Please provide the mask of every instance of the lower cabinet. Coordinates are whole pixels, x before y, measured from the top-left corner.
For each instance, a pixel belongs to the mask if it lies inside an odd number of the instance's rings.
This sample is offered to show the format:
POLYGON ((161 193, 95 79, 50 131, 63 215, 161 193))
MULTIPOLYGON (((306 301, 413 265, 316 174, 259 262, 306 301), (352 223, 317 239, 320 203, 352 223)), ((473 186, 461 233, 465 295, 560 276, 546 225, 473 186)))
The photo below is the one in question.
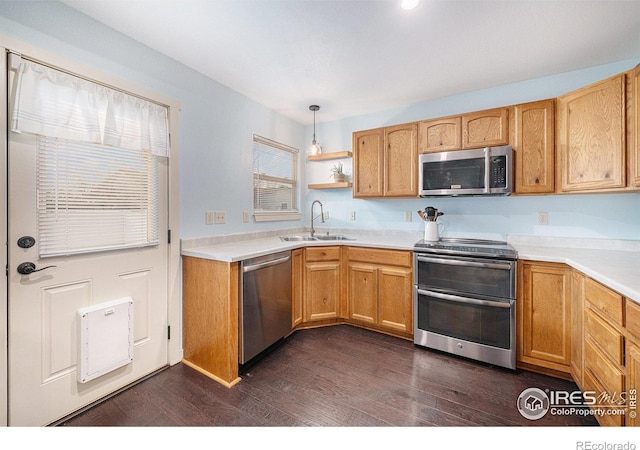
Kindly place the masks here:
POLYGON ((412 258, 411 252, 365 248, 348 248, 348 268, 347 272, 349 320, 373 326, 381 329, 410 335, 413 331, 413 281, 412 258))
POLYGON ((305 322, 338 318, 341 304, 341 247, 337 246, 330 247, 309 247, 305 249, 304 288, 303 318, 305 322))
POLYGON ((518 322, 517 357, 518 365, 523 368, 532 369, 568 378, 570 373, 571 353, 571 270, 564 264, 527 261, 519 261, 519 269, 518 322))

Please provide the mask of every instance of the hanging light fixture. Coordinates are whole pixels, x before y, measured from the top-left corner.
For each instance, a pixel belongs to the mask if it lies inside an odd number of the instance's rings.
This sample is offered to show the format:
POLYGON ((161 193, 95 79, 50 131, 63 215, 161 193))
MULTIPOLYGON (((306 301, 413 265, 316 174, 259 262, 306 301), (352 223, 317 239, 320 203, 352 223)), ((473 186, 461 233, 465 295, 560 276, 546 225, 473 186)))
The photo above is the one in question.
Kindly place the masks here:
POLYGON ((309 108, 314 114, 313 125, 314 123, 313 136, 313 137, 311 145, 309 148, 308 155, 317 155, 321 154, 321 146, 316 142, 315 123, 315 112, 319 110, 321 106, 315 105, 310 105, 309 108))

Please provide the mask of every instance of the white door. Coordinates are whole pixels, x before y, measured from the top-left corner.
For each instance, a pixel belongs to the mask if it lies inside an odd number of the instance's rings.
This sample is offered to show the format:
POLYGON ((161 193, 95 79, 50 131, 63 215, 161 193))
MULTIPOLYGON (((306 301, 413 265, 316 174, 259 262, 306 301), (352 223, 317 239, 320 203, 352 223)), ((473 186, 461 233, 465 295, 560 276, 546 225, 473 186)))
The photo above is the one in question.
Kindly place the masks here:
MULTIPOLYGON (((49 424, 168 364, 167 298, 168 294, 167 271, 169 249, 165 235, 168 225, 168 163, 163 158, 158 165, 158 204, 160 245, 134 249, 124 249, 57 257, 40 258, 38 243, 36 163, 37 159, 36 136, 9 132, 8 159, 8 262, 9 426, 37 426, 49 424), (85 383, 78 382, 78 309, 103 303, 130 295, 134 304, 134 341, 133 362, 85 383), (18 274, 17 267, 24 262, 33 262, 37 269, 53 266, 27 275, 18 274), (25 236, 35 237, 35 245, 24 249, 17 242, 25 236)), ((97 226, 96 232, 108 231, 97 226)), ((9 83, 14 76, 10 72, 9 83)))

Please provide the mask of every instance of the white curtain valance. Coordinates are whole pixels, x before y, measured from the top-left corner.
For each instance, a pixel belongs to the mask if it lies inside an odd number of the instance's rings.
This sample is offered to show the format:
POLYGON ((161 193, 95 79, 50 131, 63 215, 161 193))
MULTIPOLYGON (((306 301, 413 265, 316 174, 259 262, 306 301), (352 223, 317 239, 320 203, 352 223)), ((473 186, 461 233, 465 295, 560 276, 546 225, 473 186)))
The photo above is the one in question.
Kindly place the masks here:
POLYGON ((153 155, 169 157, 168 108, 107 87, 22 58, 17 74, 15 99, 12 114, 12 131, 21 132, 76 141, 107 145, 131 150, 149 150, 153 155))

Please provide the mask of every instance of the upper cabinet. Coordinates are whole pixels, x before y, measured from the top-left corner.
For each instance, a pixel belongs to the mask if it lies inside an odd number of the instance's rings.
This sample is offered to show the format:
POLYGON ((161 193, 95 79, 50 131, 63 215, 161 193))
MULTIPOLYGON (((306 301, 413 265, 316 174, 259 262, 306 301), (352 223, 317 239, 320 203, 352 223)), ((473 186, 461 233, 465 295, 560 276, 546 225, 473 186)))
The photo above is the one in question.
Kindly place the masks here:
POLYGON ((444 151, 458 150, 462 148, 462 116, 451 117, 422 121, 418 124, 418 149, 420 154, 444 151))
POLYGON ((417 123, 410 123, 401 125, 357 132, 353 133, 353 194, 354 198, 379 197, 416 197, 418 192, 417 169, 417 123))
POLYGON ((630 113, 629 127, 632 135, 628 135, 629 155, 630 165, 630 185, 640 188, 640 64, 632 73, 632 103, 633 107, 630 113))
POLYGON ((512 146, 514 151, 515 169, 514 180, 516 194, 534 194, 553 193, 555 189, 555 137, 554 100, 550 99, 513 106, 512 111, 510 129, 512 146))
POLYGON ((625 164, 626 156, 626 74, 621 74, 558 97, 557 102, 557 128, 558 160, 557 169, 561 192, 569 192, 624 188, 626 184, 625 164))
POLYGON ((419 123, 418 136, 418 153, 428 153, 495 146, 508 144, 509 140, 508 108, 497 108, 488 110, 469 113, 458 116, 454 116, 423 121, 419 123))
POLYGON ((466 149, 505 145, 509 143, 508 118, 508 108, 497 108, 462 115, 462 147, 466 149))

